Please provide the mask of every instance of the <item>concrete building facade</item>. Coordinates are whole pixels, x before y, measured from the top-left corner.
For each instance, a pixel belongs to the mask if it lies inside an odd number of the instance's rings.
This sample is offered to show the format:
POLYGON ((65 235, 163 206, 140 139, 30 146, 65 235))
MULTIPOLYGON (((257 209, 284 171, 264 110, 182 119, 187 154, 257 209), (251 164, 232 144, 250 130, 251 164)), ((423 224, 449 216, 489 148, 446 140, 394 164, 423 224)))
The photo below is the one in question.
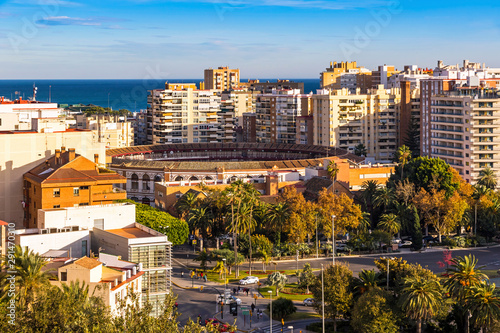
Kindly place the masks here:
POLYGON ((239 69, 230 69, 227 67, 220 67, 216 69, 211 68, 204 70, 204 89, 210 90, 214 89, 221 90, 230 90, 236 88, 240 85, 240 73, 239 69))

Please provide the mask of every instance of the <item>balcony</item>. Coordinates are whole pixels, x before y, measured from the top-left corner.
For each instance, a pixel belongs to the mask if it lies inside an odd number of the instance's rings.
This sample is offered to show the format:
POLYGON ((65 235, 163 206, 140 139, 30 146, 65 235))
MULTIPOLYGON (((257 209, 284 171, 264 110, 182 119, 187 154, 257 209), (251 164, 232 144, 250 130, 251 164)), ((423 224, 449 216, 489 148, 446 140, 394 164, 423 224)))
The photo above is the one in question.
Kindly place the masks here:
POLYGON ((108 201, 115 200, 126 199, 126 195, 127 191, 124 190, 119 188, 114 188, 110 191, 106 191, 93 193, 92 195, 92 199, 94 202, 103 201, 108 201))

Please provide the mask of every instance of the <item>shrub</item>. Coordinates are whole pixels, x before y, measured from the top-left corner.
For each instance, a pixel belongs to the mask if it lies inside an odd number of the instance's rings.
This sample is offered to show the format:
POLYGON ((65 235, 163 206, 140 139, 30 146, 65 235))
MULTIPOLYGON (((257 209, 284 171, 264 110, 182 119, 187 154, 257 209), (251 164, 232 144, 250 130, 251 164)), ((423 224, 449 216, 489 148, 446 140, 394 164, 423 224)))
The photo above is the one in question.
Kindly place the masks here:
MULTIPOLYGON (((278 299, 272 302, 272 314, 274 318, 285 318, 290 315, 296 312, 297 308, 294 306, 293 301, 288 299, 282 298, 278 298, 278 299)), ((268 303, 267 308, 269 310, 269 304, 268 303)))

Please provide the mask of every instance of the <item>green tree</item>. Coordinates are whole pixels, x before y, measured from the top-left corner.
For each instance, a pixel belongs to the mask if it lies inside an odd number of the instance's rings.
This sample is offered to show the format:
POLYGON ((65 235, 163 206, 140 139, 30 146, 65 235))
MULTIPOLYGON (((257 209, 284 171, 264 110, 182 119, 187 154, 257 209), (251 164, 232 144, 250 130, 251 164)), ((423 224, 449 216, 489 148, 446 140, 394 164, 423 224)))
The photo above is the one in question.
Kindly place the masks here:
POLYGON ((484 186, 489 189, 493 190, 496 188, 498 181, 494 170, 493 170, 489 167, 487 167, 480 171, 479 178, 477 184, 484 186))
POLYGON ((335 183, 337 178, 338 172, 339 174, 339 169, 337 165, 334 161, 330 161, 330 162, 327 167, 327 173, 329 177, 332 181, 332 193, 335 193, 335 183))
POLYGON ((274 205, 271 205, 269 211, 268 216, 268 224, 269 228, 275 231, 276 238, 276 245, 280 246, 281 242, 281 236, 284 227, 287 228, 288 221, 292 212, 289 204, 285 202, 279 202, 274 205))
POLYGON ((412 115, 410 119, 410 123, 405 135, 403 142, 410 150, 412 152, 413 158, 420 156, 420 126, 419 121, 416 117, 412 115))
POLYGON ((359 298, 354 305, 352 315, 351 324, 355 331, 361 333, 394 333, 398 332, 397 318, 390 306, 389 295, 378 287, 373 287, 359 298))
POLYGON ((269 273, 267 280, 267 285, 276 287, 276 296, 278 296, 279 291, 285 286, 288 280, 287 276, 286 275, 279 272, 274 272, 270 274, 269 273))
POLYGON ((402 308, 408 317, 417 321, 417 333, 422 333, 422 322, 430 320, 436 315, 440 308, 442 303, 442 298, 441 287, 438 281, 433 279, 427 279, 420 277, 412 277, 405 279, 404 287, 401 296, 402 308))
POLYGON ((205 249, 203 251, 199 253, 199 255, 193 260, 201 262, 200 263, 200 266, 203 270, 205 272, 207 268, 207 262, 211 262, 212 258, 210 254, 207 253, 205 249))
POLYGON ((179 215, 184 220, 189 213, 189 212, 195 208, 198 204, 198 200, 196 194, 193 192, 187 192, 178 200, 174 206, 174 207, 179 215))
POLYGON ((155 230, 163 234, 167 235, 169 241, 173 243, 173 245, 180 245, 185 243, 188 239, 189 229, 187 222, 183 220, 176 218, 165 212, 147 205, 137 203, 131 200, 119 200, 115 202, 125 202, 133 204, 136 206, 136 222, 155 230))
POLYGON ((365 146, 361 143, 357 145, 356 145, 354 149, 354 154, 358 156, 366 156, 367 154, 367 150, 365 146))
POLYGON ((263 271, 266 272, 266 266, 264 265, 269 264, 272 253, 273 248, 273 244, 271 242, 266 236, 262 235, 255 235, 253 236, 252 237, 253 241, 252 242, 254 248, 258 256, 262 259, 263 267, 263 271))
POLYGON ((23 308, 30 306, 34 299, 36 291, 41 287, 48 284, 48 275, 43 270, 44 266, 46 266, 48 262, 46 259, 26 247, 21 247, 16 244, 14 251, 14 269, 11 269, 16 272, 15 277, 20 303, 23 308))
POLYGON ((376 195, 381 185, 377 183, 379 182, 375 180, 370 180, 363 182, 361 186, 360 196, 364 205, 365 210, 373 216, 373 212, 375 204, 374 202, 376 197, 376 195))
POLYGON ((358 277, 353 279, 354 290, 358 295, 362 295, 367 292, 377 287, 381 284, 381 277, 380 273, 376 272, 373 270, 367 270, 363 269, 359 274, 358 277))
POLYGON ((401 179, 404 179, 404 173, 403 175, 405 165, 408 163, 412 156, 411 150, 408 147, 404 145, 400 147, 399 147, 396 153, 396 160, 399 164, 401 167, 401 179))
POLYGON ((220 250, 213 250, 211 253, 212 258, 218 262, 222 262, 222 259, 226 259, 226 265, 228 266, 229 270, 229 274, 231 274, 231 269, 235 266, 241 264, 244 260, 244 256, 238 253, 237 257, 235 257, 234 252, 228 249, 222 249, 220 250))
POLYGON ((305 288, 306 288, 307 293, 309 293, 309 287, 315 282, 316 278, 312 270, 310 263, 305 263, 302 272, 299 273, 298 278, 298 283, 300 287, 305 288))
POLYGON ((383 230, 393 235, 397 234, 401 229, 401 224, 397 215, 393 214, 385 214, 381 216, 381 219, 378 226, 383 230))
MULTIPOLYGON (((294 305, 293 301, 291 300, 280 297, 272 302, 272 314, 274 318, 281 319, 287 318, 290 315, 296 312, 297 308, 294 305)), ((268 303, 267 308, 269 312, 270 310, 270 306, 268 303)))
POLYGON ((500 293, 496 288, 495 284, 488 284, 482 281, 479 285, 472 287, 469 295, 466 300, 467 302, 467 307, 471 313, 472 317, 472 322, 475 327, 482 330, 484 333, 488 332, 495 322, 500 320, 500 293))
MULTIPOLYGON (((334 321, 334 331, 337 332, 337 320, 343 318, 348 311, 350 311, 353 299, 353 294, 350 288, 352 281, 352 271, 342 264, 329 265, 324 272, 324 299, 325 317, 330 318, 334 321)), ((311 290, 316 300, 322 300, 322 288, 321 277, 319 277, 311 287, 311 290)), ((322 312, 322 302, 316 302, 314 306, 317 312, 321 314, 322 312)))

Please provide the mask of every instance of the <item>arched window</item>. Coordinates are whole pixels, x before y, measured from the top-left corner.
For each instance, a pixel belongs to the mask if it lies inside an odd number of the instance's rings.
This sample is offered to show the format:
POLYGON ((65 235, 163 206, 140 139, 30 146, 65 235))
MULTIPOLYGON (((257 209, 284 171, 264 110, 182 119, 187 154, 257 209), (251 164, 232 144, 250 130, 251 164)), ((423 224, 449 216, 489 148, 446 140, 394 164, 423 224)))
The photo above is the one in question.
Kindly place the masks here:
POLYGON ((130 199, 137 202, 140 200, 136 197, 131 197, 130 199))
POLYGON ((149 192, 150 188, 150 177, 146 174, 145 174, 142 179, 143 183, 143 190, 148 190, 149 192))
POLYGON ((192 176, 192 178, 191 176, 189 180, 192 181, 198 181, 199 180, 196 176, 192 176))
POLYGON ((211 181, 214 179, 210 176, 206 176, 205 179, 206 180, 211 181))
POLYGON ((150 199, 146 197, 142 199, 142 203, 146 205, 150 205, 150 199))
POLYGON ((179 176, 177 176, 174 181, 178 182, 183 181, 183 177, 179 176))
POLYGON ((238 177, 234 176, 233 175, 230 179, 230 183, 234 182, 238 180, 238 177))
POLYGON ((132 190, 137 190, 138 188, 138 183, 139 179, 137 175, 135 174, 134 173, 131 177, 132 183, 132 190))
POLYGON ((161 182, 162 181, 162 177, 160 175, 156 175, 154 178, 154 182, 161 182))

